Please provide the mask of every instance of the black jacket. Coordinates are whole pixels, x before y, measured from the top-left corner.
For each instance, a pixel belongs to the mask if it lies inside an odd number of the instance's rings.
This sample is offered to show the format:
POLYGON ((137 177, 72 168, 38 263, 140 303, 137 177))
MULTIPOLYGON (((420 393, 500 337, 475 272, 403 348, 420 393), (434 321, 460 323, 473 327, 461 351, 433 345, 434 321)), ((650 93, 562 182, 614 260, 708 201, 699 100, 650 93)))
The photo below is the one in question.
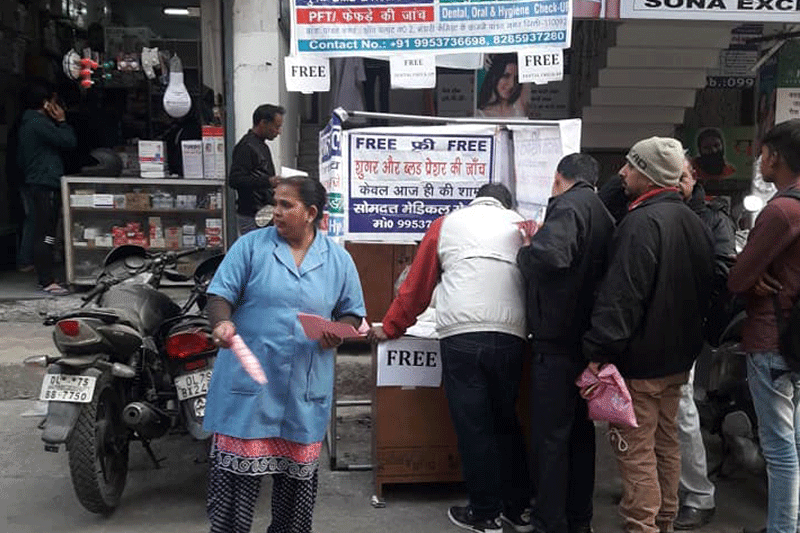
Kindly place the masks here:
POLYGON ((608 244, 614 229, 614 220, 595 192, 592 186, 579 180, 575 185, 562 194, 550 199, 544 224, 531 240, 531 245, 520 249, 516 259, 526 282, 528 327, 533 337, 532 344, 534 352, 565 355, 581 358, 581 336, 588 328, 596 289, 605 271, 608 244))
POLYGON ((696 213, 711 231, 714 243, 715 265, 715 275, 723 278, 723 283, 727 280, 727 276, 736 254, 735 241, 735 225, 729 214, 725 203, 717 199, 710 201, 706 201, 705 192, 702 186, 698 184, 694 188, 692 195, 688 202, 689 207, 696 213))
POLYGON ((702 324, 712 287, 714 254, 711 232, 683 201, 678 192, 663 191, 644 200, 626 215, 616 230, 610 247, 608 271, 601 285, 591 318, 591 328, 584 336, 584 354, 590 361, 614 363, 626 379, 643 379, 664 377, 689 370, 703 345, 702 324))
POLYGON ((229 185, 237 191, 237 214, 253 217, 258 210, 267 205, 274 203, 274 190, 268 179, 276 174, 270 151, 264 141, 257 136, 250 130, 235 146, 232 154, 231 167, 229 175, 229 185))

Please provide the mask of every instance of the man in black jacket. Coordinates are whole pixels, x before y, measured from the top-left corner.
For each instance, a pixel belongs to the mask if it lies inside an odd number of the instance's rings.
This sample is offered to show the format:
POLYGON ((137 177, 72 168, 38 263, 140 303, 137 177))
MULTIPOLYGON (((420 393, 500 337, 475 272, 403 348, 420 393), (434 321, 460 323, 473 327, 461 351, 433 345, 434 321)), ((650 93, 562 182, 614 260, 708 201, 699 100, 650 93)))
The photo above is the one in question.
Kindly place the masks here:
POLYGON ((263 208, 273 205, 274 188, 277 178, 270 151, 264 141, 276 139, 281 131, 285 111, 284 107, 268 104, 257 107, 253 114, 253 126, 234 147, 229 176, 229 185, 237 191, 237 219, 240 236, 258 227, 255 221, 256 213, 263 208))
POLYGON ((638 422, 637 428, 610 425, 610 433, 623 484, 623 495, 619 508, 627 533, 657 533, 671 530, 678 510, 678 487, 681 457, 676 421, 681 385, 687 382, 689 371, 703 344, 702 324, 713 281, 713 246, 710 231, 682 200, 678 186, 684 163, 682 143, 674 139, 653 137, 634 144, 627 155, 627 163, 620 171, 626 193, 633 202, 614 234, 609 251, 609 268, 599 290, 592 314, 591 327, 583 338, 583 348, 591 370, 597 373, 603 363, 614 363, 626 380, 638 422))
POLYGON ((614 229, 614 220, 597 195, 594 187, 598 177, 598 162, 588 155, 575 153, 564 157, 557 167, 552 193, 543 225, 517 254, 517 261, 527 285, 527 315, 533 350, 531 390, 532 442, 536 466, 532 469, 539 492, 532 513, 533 530, 549 533, 586 533, 591 531, 593 489, 595 465, 594 426, 587 416, 587 407, 574 382, 585 366, 581 351, 581 335, 588 329, 595 291, 605 271, 608 242, 614 229))

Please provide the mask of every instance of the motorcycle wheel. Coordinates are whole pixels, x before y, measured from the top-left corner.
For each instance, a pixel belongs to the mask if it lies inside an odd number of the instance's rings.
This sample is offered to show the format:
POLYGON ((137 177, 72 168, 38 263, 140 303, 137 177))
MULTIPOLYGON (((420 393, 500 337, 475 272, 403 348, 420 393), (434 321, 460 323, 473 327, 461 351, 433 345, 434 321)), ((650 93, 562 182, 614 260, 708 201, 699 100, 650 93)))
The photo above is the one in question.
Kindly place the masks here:
POLYGON ((90 512, 106 515, 111 514, 118 504, 126 482, 128 467, 129 439, 128 430, 121 418, 123 406, 109 374, 105 373, 98 378, 94 396, 91 402, 83 405, 77 421, 67 443, 70 470, 73 486, 79 502, 90 512))

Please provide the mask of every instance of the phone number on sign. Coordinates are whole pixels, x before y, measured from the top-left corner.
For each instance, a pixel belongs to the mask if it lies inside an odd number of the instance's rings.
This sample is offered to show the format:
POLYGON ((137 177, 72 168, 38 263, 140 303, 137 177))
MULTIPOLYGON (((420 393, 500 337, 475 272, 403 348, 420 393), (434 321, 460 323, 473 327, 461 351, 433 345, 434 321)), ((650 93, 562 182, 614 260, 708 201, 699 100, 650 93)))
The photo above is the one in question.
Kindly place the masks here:
POLYGON ((443 48, 466 47, 484 46, 489 44, 486 36, 460 36, 458 37, 440 37, 418 38, 411 39, 407 38, 401 39, 394 40, 394 48, 410 48, 413 42, 413 49, 443 48))
POLYGON ((495 35, 491 44, 501 45, 522 44, 529 43, 562 42, 566 40, 566 31, 549 31, 524 33, 501 35, 495 35))

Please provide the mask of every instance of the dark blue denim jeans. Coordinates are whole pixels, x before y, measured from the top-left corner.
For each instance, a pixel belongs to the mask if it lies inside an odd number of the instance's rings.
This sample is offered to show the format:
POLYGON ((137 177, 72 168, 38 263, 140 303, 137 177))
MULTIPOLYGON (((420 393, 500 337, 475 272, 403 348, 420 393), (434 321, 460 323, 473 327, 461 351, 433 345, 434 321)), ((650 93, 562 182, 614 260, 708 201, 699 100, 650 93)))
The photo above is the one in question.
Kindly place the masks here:
POLYGON ((515 409, 521 376, 524 353, 524 340, 513 335, 494 332, 480 332, 455 335, 441 339, 441 350, 443 369, 443 379, 451 416, 457 437, 463 475, 469 495, 470 505, 477 518, 496 518, 502 510, 513 513, 522 511, 529 503, 529 482, 525 444, 515 409))
POLYGON ((580 397, 575 381, 587 364, 577 354, 572 357, 562 354, 554 355, 535 353, 531 366, 531 402, 532 444, 536 464, 533 470, 537 475, 534 485, 539 487, 531 518, 547 533, 564 533, 581 525, 590 524, 593 514, 593 490, 595 478, 595 433, 593 421, 589 420, 586 401, 580 397))

